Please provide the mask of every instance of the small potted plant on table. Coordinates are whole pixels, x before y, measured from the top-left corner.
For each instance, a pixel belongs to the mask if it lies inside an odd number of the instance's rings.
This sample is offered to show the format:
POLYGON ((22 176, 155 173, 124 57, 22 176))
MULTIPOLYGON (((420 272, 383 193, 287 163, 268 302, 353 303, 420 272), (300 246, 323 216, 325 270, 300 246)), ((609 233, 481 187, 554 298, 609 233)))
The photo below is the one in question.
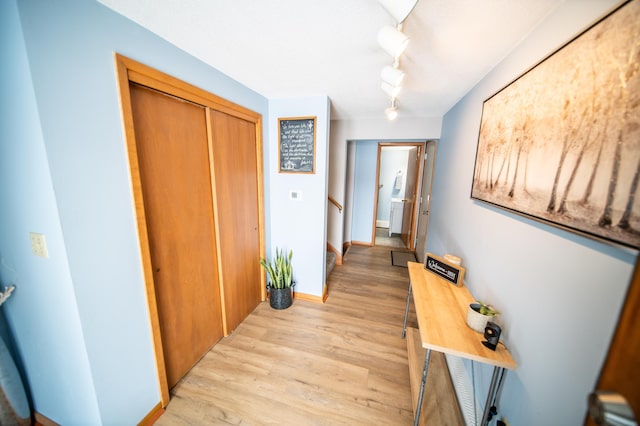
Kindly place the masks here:
POLYGON ((483 333, 485 329, 487 322, 493 321, 499 312, 491 306, 478 301, 471 303, 467 312, 467 316, 466 321, 468 326, 479 333, 483 333))
POLYGON ((260 264, 264 267, 268 274, 269 282, 267 285, 267 289, 269 292, 270 306, 275 309, 285 309, 291 306, 292 302, 292 289, 294 285, 291 261, 293 253, 291 249, 286 256, 284 249, 278 249, 276 246, 276 254, 274 259, 270 262, 260 257, 260 264))

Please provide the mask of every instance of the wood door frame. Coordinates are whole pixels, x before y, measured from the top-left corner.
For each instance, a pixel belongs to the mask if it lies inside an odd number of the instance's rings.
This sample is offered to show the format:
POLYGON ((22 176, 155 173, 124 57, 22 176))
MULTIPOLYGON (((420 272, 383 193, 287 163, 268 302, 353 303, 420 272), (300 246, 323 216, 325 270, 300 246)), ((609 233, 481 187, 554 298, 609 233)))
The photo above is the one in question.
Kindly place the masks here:
MULTIPOLYGON (((416 250, 418 245, 417 244, 420 225, 420 219, 422 216, 423 206, 426 202, 428 209, 427 217, 425 220, 427 221, 425 233, 425 240, 424 247, 426 250, 426 237, 428 234, 428 225, 430 213, 430 205, 433 187, 433 183, 435 175, 435 168, 437 145, 439 141, 438 139, 426 140, 424 148, 422 166, 422 177, 420 183, 420 199, 418 211, 418 215, 416 225, 416 234, 415 238, 416 242, 416 250), (425 178, 428 172, 431 174, 430 179, 430 185, 428 189, 428 198, 426 201, 422 195, 424 190, 425 178), (427 162, 427 156, 429 153, 429 147, 433 145, 433 155, 431 161, 431 166, 428 171, 426 166, 427 162)), ((421 264, 424 260, 424 250, 422 254, 416 252, 416 257, 421 264)))
MULTIPOLYGON (((594 390, 613 391, 621 394, 626 398, 634 413, 636 420, 640 419, 640 394, 636 391, 633 395, 625 394, 630 388, 635 388, 638 378, 638 368, 632 371, 624 370, 630 360, 635 359, 638 352, 638 326, 640 319, 638 312, 640 305, 640 257, 637 257, 634 269, 611 341, 594 390)), ((584 426, 596 426, 595 422, 590 416, 587 409, 584 426)))
MULTIPOLYGON (((422 156, 426 145, 425 142, 379 142, 378 145, 376 171, 375 188, 372 230, 372 241, 371 246, 375 246, 376 228, 376 224, 378 205, 379 190, 380 168, 381 155, 383 147, 416 147, 418 150, 417 155, 422 156)), ((419 207, 419 203, 414 200, 414 204, 411 221, 411 229, 409 237, 411 247, 406 248, 410 250, 415 250, 415 240, 417 220, 417 216, 419 207)), ((414 198, 417 198, 421 186, 421 182, 423 171, 423 161, 419 161, 418 169, 415 178, 416 180, 414 188, 414 198)))
MULTIPOLYGON (((114 53, 116 75, 130 171, 142 265, 157 373, 162 406, 166 406, 170 400, 162 342, 151 259, 149 241, 139 167, 129 84, 133 82, 189 101, 245 120, 254 124, 256 133, 256 159, 258 183, 258 211, 260 247, 260 256, 265 257, 265 239, 263 179, 262 116, 258 113, 219 97, 199 88, 122 55, 114 53)), ((214 224, 216 231, 216 250, 219 250, 220 243, 217 231, 220 225, 217 220, 217 206, 215 190, 215 178, 213 166, 210 125, 207 118, 209 160, 213 197, 214 224)), ((222 316, 224 334, 228 335, 226 326, 224 298, 224 285, 221 265, 218 265, 218 277, 221 294, 222 316)), ((262 273, 260 282, 262 299, 266 298, 265 277, 262 273)))

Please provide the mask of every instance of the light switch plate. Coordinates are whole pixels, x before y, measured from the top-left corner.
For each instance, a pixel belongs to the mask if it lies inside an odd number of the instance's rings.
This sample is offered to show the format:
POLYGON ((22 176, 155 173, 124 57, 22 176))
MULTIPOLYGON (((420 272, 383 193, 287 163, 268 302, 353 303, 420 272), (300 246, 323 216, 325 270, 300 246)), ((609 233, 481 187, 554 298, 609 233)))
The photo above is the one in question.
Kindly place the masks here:
POLYGON ((45 238, 44 234, 30 232, 29 237, 30 235, 31 246, 33 254, 40 257, 47 258, 49 257, 45 238))
POLYGON ((299 190, 290 190, 289 193, 289 199, 291 200, 295 200, 297 201, 302 200, 302 192, 299 190))

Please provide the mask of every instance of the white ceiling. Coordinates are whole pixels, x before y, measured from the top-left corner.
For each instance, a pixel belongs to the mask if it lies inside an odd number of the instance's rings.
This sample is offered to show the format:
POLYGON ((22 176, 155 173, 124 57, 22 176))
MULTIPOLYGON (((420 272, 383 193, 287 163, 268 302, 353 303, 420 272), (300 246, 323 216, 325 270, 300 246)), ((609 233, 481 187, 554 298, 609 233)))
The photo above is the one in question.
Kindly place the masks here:
MULTIPOLYGON (((395 21, 376 0, 99 0, 99 2, 127 17, 222 72, 268 98, 280 98, 319 95, 328 95, 332 103, 331 119, 382 118, 391 101, 380 88, 380 72, 384 65, 392 65, 392 60, 377 44, 377 32, 383 25, 395 25, 395 21)), ((408 117, 441 116, 484 76, 564 0, 421 0, 404 24, 404 32, 412 39, 400 63, 406 75, 398 101, 400 115, 408 117)))

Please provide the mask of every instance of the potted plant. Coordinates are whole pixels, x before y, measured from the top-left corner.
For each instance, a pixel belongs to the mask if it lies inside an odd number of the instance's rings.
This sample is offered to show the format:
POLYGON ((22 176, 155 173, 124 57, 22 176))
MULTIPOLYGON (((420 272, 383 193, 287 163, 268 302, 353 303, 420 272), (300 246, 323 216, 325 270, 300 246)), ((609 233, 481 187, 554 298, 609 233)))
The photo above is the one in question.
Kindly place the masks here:
POLYGON ((264 267, 268 274, 269 282, 267 285, 271 307, 275 309, 285 309, 291 306, 292 302, 292 288, 295 284, 293 281, 293 277, 291 261, 293 253, 291 249, 286 256, 284 249, 278 249, 276 246, 276 254, 274 259, 270 262, 260 257, 260 264, 264 267))
POLYGON ((470 304, 467 313, 466 321, 468 326, 477 332, 484 333, 487 322, 493 321, 499 312, 490 305, 485 304, 479 301, 470 304))

